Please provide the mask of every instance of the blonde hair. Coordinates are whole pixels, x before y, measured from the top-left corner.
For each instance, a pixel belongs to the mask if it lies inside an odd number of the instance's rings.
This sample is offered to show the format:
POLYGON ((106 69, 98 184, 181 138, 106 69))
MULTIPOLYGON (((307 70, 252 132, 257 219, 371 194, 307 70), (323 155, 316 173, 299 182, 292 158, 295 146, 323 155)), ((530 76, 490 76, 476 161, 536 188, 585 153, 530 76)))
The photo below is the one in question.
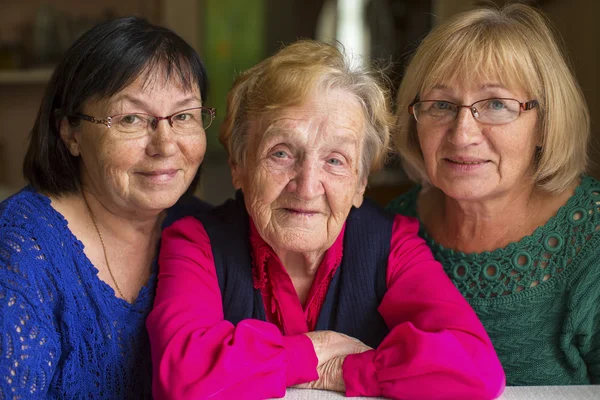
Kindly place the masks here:
POLYGON ((364 112, 365 130, 360 173, 363 178, 369 173, 382 167, 389 150, 390 136, 390 129, 393 119, 390 108, 390 98, 388 90, 380 81, 381 77, 372 69, 353 69, 338 49, 331 45, 311 40, 300 40, 280 50, 274 55, 248 70, 236 79, 227 97, 227 108, 219 139, 227 151, 231 162, 244 166, 247 149, 250 121, 254 118, 279 109, 301 105, 315 89, 340 89, 348 91, 356 97, 364 112))
POLYGON ((538 10, 522 4, 511 4, 501 9, 481 8, 458 14, 432 31, 423 41, 409 64, 397 97, 396 127, 394 141, 407 173, 412 179, 425 185, 429 183, 413 117, 408 112, 408 106, 423 93, 428 91, 438 84, 470 80, 475 76, 496 78, 509 89, 522 89, 531 97, 520 101, 538 100, 538 130, 540 147, 532 157, 534 161, 533 177, 537 186, 549 192, 559 192, 565 189, 586 170, 588 160, 587 149, 590 132, 590 121, 589 112, 582 92, 568 64, 567 60, 547 18, 538 10))

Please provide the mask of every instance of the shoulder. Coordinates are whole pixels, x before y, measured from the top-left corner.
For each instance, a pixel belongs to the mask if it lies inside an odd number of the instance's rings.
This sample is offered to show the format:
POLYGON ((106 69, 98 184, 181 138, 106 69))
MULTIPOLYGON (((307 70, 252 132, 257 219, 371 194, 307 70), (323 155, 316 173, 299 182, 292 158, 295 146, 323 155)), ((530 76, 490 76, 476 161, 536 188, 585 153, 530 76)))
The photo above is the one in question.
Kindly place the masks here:
POLYGON ((0 203, 0 282, 5 288, 19 293, 28 299, 37 303, 42 301, 44 296, 53 296, 50 288, 55 287, 56 271, 52 265, 64 265, 56 255, 58 252, 72 251, 73 246, 64 245, 64 236, 62 230, 66 228, 66 223, 60 221, 60 215, 54 211, 50 204, 50 199, 30 188, 26 188, 0 203), (45 287, 41 292, 39 287, 45 287))
POLYGON ((7 255, 17 253, 22 254, 37 249, 51 239, 56 237, 56 230, 60 230, 66 223, 61 224, 59 216, 50 205, 50 199, 38 193, 30 187, 27 187, 0 203, 0 245, 5 251, 0 253, 0 257, 5 259, 7 255))
POLYGON ((399 214, 405 215, 413 217, 417 217, 417 199, 422 187, 417 184, 412 188, 408 191, 400 196, 392 200, 386 207, 390 211, 394 213, 399 214))
POLYGON ((176 221, 187 216, 194 216, 203 214, 212 208, 212 205, 204 201, 193 195, 184 195, 179 199, 175 205, 167 210, 167 215, 163 223, 163 229, 171 225, 176 221))
POLYGON ((49 198, 39 193, 32 188, 28 186, 9 197, 0 203, 0 216, 1 226, 16 224, 23 222, 31 222, 33 217, 37 214, 47 212, 51 207, 49 198))
POLYGON ((183 240, 190 242, 203 242, 208 239, 208 236, 202 222, 196 216, 186 216, 179 219, 163 230, 162 235, 162 248, 164 248, 165 243, 178 242, 183 240))
MULTIPOLYGON (((570 237, 571 244, 584 239, 587 243, 594 237, 600 237, 600 209, 598 205, 600 201, 600 182, 594 178, 589 176, 583 176, 581 182, 576 188, 574 193, 558 211, 555 217, 550 219, 546 225, 546 230, 550 229, 554 231, 561 232, 570 237)), ((579 245, 583 245, 582 241, 579 245)))
POLYGON ((379 224, 387 222, 392 222, 394 218, 394 214, 390 211, 379 205, 369 198, 365 198, 362 205, 357 208, 352 208, 348 218, 350 220, 357 220, 366 222, 368 224, 379 224))

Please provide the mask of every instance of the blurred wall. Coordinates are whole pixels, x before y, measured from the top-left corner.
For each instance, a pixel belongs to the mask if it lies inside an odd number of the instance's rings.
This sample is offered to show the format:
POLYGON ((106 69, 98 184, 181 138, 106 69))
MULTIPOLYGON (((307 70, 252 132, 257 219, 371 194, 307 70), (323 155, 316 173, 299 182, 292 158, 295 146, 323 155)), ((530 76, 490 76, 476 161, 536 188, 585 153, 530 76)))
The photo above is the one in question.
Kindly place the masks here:
MULTIPOLYGON (((172 28, 192 44, 205 58, 210 56, 202 45, 205 25, 203 7, 207 0, 100 0, 93 2, 84 2, 77 0, 0 0, 0 43, 13 40, 14 34, 35 18, 35 14, 41 4, 52 4, 59 10, 91 19, 110 9, 119 15, 137 14, 172 28)), ((590 170, 596 177, 600 177, 600 130, 597 125, 600 114, 600 83, 598 78, 600 50, 598 43, 600 36, 600 2, 593 0, 537 0, 562 34, 573 62, 574 70, 582 87, 591 111, 593 140, 590 151, 594 164, 590 170)), ((32 126, 49 74, 48 70, 15 78, 0 68, 0 118, 2 125, 0 132, 0 194, 3 187, 14 191, 25 184, 21 172, 21 165, 26 147, 28 133, 32 126)), ((325 0, 260 0, 266 3, 265 36, 264 56, 270 55, 284 43, 288 43, 299 37, 313 37, 317 17, 325 0)), ((201 184, 201 196, 216 203, 234 193, 224 153, 209 152, 204 167, 204 174, 201 184)), ((423 4, 432 4, 433 25, 449 16, 473 6, 474 0, 423 0, 423 4)), ((418 6, 420 0, 389 0, 390 4, 418 6)), ((210 127, 208 134, 217 136, 218 130, 210 127)), ((241 71, 231 71, 231 81, 241 71)), ((505 0, 494 0, 503 4, 505 0)), ((226 111, 219 109, 221 115, 226 111)))

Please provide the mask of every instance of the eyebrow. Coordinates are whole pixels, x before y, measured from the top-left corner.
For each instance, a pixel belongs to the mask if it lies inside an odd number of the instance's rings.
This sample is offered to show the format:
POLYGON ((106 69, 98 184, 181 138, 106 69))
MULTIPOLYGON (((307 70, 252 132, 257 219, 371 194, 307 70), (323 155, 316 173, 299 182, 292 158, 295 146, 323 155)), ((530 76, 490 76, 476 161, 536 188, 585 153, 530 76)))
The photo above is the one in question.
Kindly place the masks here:
MULTIPOLYGON (((285 129, 278 127, 270 129, 268 128, 264 132, 260 140, 261 143, 263 143, 279 136, 283 138, 287 138, 294 139, 296 130, 292 129, 285 129)), ((355 146, 358 142, 358 140, 352 137, 345 135, 340 135, 334 134, 332 138, 337 139, 336 145, 347 146, 355 146)))
MULTIPOLYGON (((144 108, 148 108, 151 103, 144 100, 144 99, 133 96, 129 94, 123 94, 117 97, 113 100, 115 104, 116 103, 126 101, 136 106, 139 106, 144 108)), ((189 96, 175 103, 175 107, 182 107, 194 101, 200 101, 200 98, 195 96, 189 96)))
MULTIPOLYGON (((508 90, 504 85, 497 83, 488 83, 483 85, 478 88, 479 91, 482 91, 490 89, 501 89, 508 90)), ((446 85, 442 84, 437 84, 433 86, 431 90, 436 90, 453 91, 451 90, 453 89, 446 85)))

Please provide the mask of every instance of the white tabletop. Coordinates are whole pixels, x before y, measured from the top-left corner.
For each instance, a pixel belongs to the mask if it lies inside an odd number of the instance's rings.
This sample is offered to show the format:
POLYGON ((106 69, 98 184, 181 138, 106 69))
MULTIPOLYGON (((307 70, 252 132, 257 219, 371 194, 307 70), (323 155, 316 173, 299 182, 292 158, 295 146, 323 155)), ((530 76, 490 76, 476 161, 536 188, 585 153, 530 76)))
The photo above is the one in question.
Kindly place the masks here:
MULTIPOLYGON (((512 387, 507 387, 504 393, 498 400, 600 400, 600 385, 593 386, 544 386, 512 387)), ((342 394, 334 392, 302 389, 288 389, 285 399, 292 400, 302 400, 321 399, 338 400, 345 398, 342 394)), ((364 397, 360 399, 370 399, 364 397)))

